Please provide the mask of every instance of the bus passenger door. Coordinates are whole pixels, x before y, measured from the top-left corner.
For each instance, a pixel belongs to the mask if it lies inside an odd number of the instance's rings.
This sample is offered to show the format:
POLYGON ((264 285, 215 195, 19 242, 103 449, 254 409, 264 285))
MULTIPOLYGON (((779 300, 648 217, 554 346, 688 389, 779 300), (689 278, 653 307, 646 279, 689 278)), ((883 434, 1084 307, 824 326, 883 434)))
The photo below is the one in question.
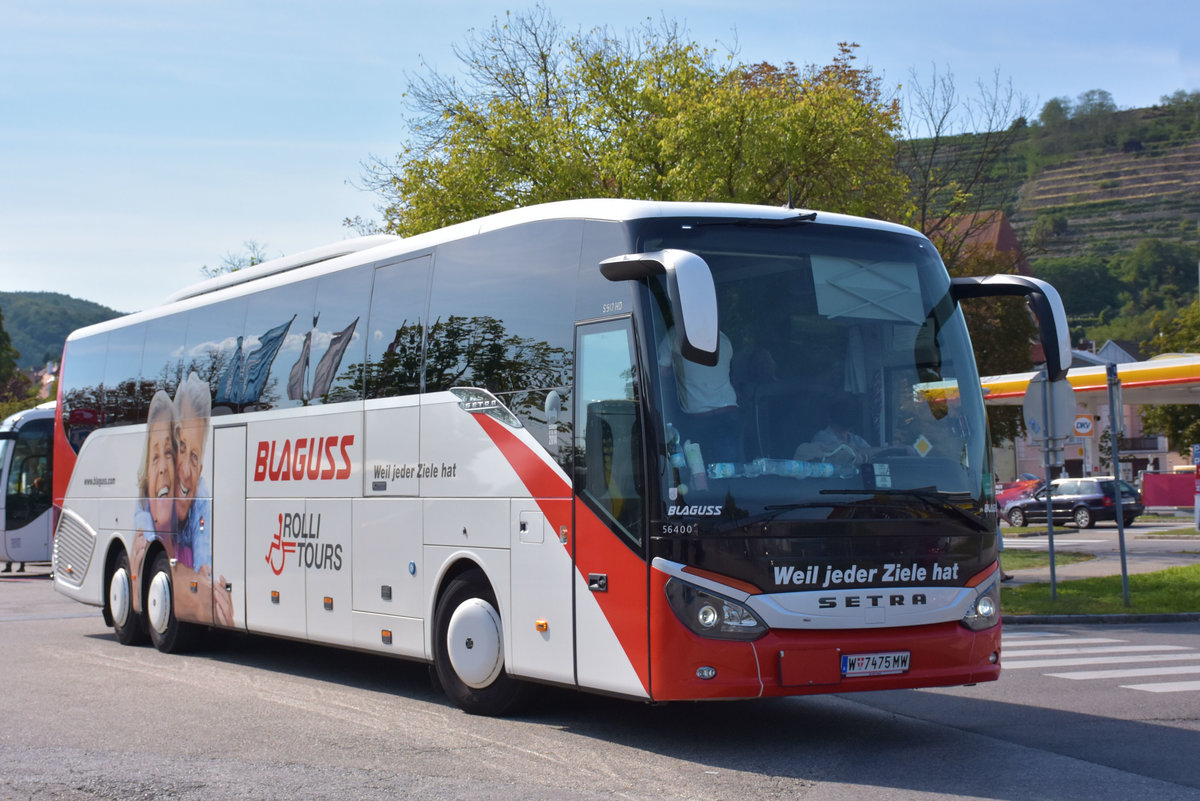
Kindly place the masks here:
POLYGON ((211 528, 213 563, 213 583, 214 623, 242 629, 246 628, 245 598, 246 456, 246 429, 244 425, 213 428, 213 503, 211 528), (232 612, 232 620, 223 619, 222 609, 232 612))
POLYGON ((579 685, 627 695, 649 696, 649 675, 645 504, 641 412, 632 324, 628 317, 579 325, 576 329, 576 387, 574 409, 575 464, 574 471, 575 536, 573 553, 576 611, 576 668, 579 685))
POLYGON ((0 485, 5 491, 0 506, 3 525, 0 529, 0 558, 7 561, 49 561, 51 554, 51 464, 53 433, 53 418, 24 420, 16 432, 6 432, 7 447, 0 447, 0 452, 7 455, 7 464, 0 465, 0 485))

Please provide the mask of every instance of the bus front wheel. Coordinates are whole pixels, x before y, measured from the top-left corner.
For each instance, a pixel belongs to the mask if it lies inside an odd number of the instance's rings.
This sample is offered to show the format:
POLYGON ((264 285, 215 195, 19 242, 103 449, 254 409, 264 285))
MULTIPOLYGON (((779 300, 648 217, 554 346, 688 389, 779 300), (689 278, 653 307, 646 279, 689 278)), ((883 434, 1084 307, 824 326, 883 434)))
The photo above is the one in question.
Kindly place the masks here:
POLYGON ((122 645, 138 645, 146 640, 145 626, 141 614, 134 611, 132 604, 133 594, 130 565, 127 554, 122 550, 117 557, 109 578, 107 604, 116 638, 122 645))
POLYGON ((438 601, 435 612, 435 642, 434 667, 438 681, 451 701, 468 713, 491 716, 502 716, 516 711, 526 700, 529 686, 506 675, 504 668, 503 628, 494 594, 482 571, 472 569, 452 579, 438 601))
POLYGON ((165 552, 159 551, 153 560, 145 605, 149 634, 155 647, 165 653, 176 653, 189 650, 195 646, 200 632, 197 626, 179 621, 175 616, 170 562, 165 552))

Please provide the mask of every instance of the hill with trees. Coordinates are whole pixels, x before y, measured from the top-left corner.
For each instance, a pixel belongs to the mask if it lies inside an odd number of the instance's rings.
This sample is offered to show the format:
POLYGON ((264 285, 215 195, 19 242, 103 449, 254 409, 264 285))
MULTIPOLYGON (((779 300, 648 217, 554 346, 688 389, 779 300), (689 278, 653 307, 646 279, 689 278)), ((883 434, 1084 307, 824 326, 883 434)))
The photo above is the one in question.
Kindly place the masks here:
POLYGON ((23 368, 43 367, 49 361, 57 362, 61 356, 66 337, 76 329, 117 317, 124 313, 93 302, 54 292, 0 292, 0 310, 3 314, 3 329, 8 335, 12 348, 18 352, 17 366, 23 368))
MULTIPOLYGON (((1170 331, 1177 314, 1197 298, 1197 265, 1200 260, 1200 92, 1177 91, 1152 108, 1119 110, 1105 90, 1090 90, 1074 101, 1057 97, 1045 103, 1036 121, 1018 117, 1002 132, 1010 138, 1005 149, 992 158, 987 173, 970 187, 972 198, 986 198, 986 206, 1004 211, 1021 240, 1033 274, 1053 283, 1063 295, 1076 345, 1113 339, 1141 343, 1147 356, 1161 351, 1154 339, 1170 331)), ((937 165, 948 165, 953 178, 944 182, 953 187, 971 178, 959 164, 979 165, 979 153, 994 145, 998 131, 960 135, 934 144, 929 140, 911 140, 901 148, 901 168, 912 174, 911 163, 940 147, 937 165)))

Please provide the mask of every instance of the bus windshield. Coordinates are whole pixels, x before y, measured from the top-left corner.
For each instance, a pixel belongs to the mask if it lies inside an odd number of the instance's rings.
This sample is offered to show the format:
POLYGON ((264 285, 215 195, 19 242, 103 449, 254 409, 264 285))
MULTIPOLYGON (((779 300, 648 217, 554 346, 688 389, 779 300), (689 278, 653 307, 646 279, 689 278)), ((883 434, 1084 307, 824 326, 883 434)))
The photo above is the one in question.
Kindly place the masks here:
POLYGON ((663 520, 695 518, 711 524, 685 529, 693 534, 730 532, 730 523, 781 516, 808 520, 847 517, 847 509, 871 506, 873 517, 896 517, 895 507, 910 509, 909 515, 959 520, 976 529, 984 525, 976 514, 991 480, 985 414, 974 361, 961 312, 950 299, 948 277, 933 247, 922 238, 891 232, 800 222, 786 225, 724 221, 660 221, 638 243, 646 250, 677 248, 697 253, 709 264, 716 284, 720 324, 718 363, 710 368, 682 358, 664 283, 650 283, 650 331, 664 447, 660 476, 663 520))

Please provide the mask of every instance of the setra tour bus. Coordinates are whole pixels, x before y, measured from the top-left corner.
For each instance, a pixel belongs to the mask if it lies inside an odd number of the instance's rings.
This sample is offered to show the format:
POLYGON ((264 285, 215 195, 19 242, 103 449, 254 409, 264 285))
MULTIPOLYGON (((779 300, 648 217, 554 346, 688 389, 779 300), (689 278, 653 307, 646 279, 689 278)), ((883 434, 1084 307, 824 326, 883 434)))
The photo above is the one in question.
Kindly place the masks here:
POLYGON ((55 403, 51 401, 11 415, 0 422, 0 484, 4 489, 0 502, 0 562, 47 562, 51 559, 52 522, 53 518, 51 477, 54 435, 55 403))
POLYGON ((65 595, 100 608, 122 644, 149 639, 164 652, 188 649, 207 626, 278 636, 426 661, 452 702, 475 714, 507 713, 539 682, 650 701, 777 696, 974 683, 998 678, 1000 646, 997 519, 984 403, 958 298, 997 294, 1026 294, 1038 315, 1052 373, 1068 347, 1061 301, 1051 287, 1027 278, 951 279, 927 238, 899 225, 824 213, 742 205, 582 199, 515 210, 405 239, 377 236, 350 240, 212 279, 175 294, 162 306, 74 332, 65 345, 55 446, 55 500, 62 508, 54 549, 55 587, 65 595))

